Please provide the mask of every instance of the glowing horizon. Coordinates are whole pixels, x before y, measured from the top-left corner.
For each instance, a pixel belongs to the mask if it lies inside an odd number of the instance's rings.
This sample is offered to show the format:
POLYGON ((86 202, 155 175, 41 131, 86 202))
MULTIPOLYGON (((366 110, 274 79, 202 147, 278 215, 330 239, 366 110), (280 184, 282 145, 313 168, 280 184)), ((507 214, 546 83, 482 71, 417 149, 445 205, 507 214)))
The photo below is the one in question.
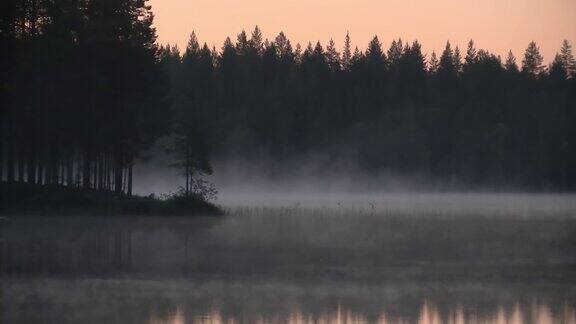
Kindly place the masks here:
POLYGON ((392 40, 400 38, 406 42, 419 41, 428 55, 433 51, 440 55, 447 40, 464 50, 470 38, 474 40, 477 49, 485 49, 504 58, 510 49, 520 62, 527 44, 532 40, 537 43, 546 63, 551 61, 565 38, 575 47, 576 37, 576 1, 570 0, 543 1, 539 0, 469 0, 464 4, 456 0, 440 0, 436 2, 413 0, 358 0, 353 3, 342 0, 320 0, 310 3, 304 0, 269 1, 261 0, 223 0, 218 2, 207 0, 188 1, 184 0, 149 0, 155 15, 155 24, 160 44, 177 44, 180 49, 185 48, 190 35, 193 30, 201 42, 220 49, 227 36, 236 41, 236 35, 244 29, 249 34, 257 24, 262 31, 265 39, 273 40, 280 31, 284 32, 294 45, 299 42, 303 48, 309 43, 319 41, 325 46, 332 37, 341 51, 346 32, 350 33, 353 47, 364 49, 374 35, 379 37, 386 50, 392 40))

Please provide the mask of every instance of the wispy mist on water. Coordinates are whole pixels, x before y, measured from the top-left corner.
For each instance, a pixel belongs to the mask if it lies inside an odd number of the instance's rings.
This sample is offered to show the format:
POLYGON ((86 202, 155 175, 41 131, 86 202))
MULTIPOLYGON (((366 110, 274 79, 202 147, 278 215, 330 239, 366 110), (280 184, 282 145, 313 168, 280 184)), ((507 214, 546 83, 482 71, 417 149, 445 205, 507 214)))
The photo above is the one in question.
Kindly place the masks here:
POLYGON ((576 221, 573 198, 569 195, 496 194, 317 194, 233 193, 223 192, 220 201, 229 213, 222 217, 127 217, 123 218, 79 217, 7 218, 0 227, 0 321, 11 323, 77 323, 350 323, 575 323, 576 291, 574 283, 576 276, 576 221))
POLYGON ((461 216, 472 214, 495 215, 535 216, 552 215, 557 216, 562 215, 568 217, 576 216, 576 195, 572 194, 490 193, 460 193, 454 192, 436 193, 414 192, 396 192, 352 193, 300 192, 280 193, 270 192, 222 191, 218 202, 227 208, 244 207, 289 207, 305 209, 318 208, 330 209, 336 213, 344 211, 350 212, 356 209, 374 213, 433 214, 457 214, 461 216))

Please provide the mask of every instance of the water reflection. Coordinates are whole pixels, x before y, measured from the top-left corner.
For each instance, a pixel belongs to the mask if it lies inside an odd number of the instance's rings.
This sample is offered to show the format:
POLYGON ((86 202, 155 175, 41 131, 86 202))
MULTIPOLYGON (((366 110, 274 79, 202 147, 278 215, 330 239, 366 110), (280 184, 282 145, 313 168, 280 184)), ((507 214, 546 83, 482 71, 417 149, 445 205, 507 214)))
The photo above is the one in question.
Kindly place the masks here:
MULTIPOLYGON (((339 305, 335 312, 320 314, 306 314, 296 310, 287 316, 275 315, 256 315, 254 323, 287 323, 294 324, 313 323, 317 324, 328 323, 340 324, 355 323, 377 323, 381 324, 398 323, 437 324, 470 324, 483 323, 506 324, 520 324, 527 323, 550 324, 558 323, 571 324, 576 323, 576 309, 565 302, 553 312, 551 306, 534 302, 528 305, 515 304, 512 308, 499 307, 495 312, 488 314, 476 314, 460 305, 444 314, 435 304, 424 300, 416 318, 406 318, 387 314, 386 310, 375 320, 371 320, 360 314, 352 312, 339 305)), ((191 323, 230 324, 245 322, 241 319, 235 318, 223 317, 216 307, 206 314, 186 314, 184 306, 179 305, 171 314, 158 315, 156 310, 151 310, 149 324, 178 324, 191 323)))
POLYGON ((95 323, 148 323, 152 324, 201 323, 420 323, 424 324, 495 323, 509 324, 532 323, 576 323, 576 293, 574 289, 560 285, 476 285, 464 284, 452 285, 439 283, 421 282, 417 284, 394 284, 346 282, 312 282, 245 279, 232 281, 214 278, 199 278, 192 280, 176 280, 161 278, 141 280, 142 279, 20 279, 0 280, 0 323, 95 323))
POLYGON ((370 209, 286 208, 243 208, 224 218, 127 218, 123 219, 89 218, 14 218, 0 224, 0 323, 341 323, 575 323, 576 287, 576 213, 528 216, 515 214, 399 214, 370 209))

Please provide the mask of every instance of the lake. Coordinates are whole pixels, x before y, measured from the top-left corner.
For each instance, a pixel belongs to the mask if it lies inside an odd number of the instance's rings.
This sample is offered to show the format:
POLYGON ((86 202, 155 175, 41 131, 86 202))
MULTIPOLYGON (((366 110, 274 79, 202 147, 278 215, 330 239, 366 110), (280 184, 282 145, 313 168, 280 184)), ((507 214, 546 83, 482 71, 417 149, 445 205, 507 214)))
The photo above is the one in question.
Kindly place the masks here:
POLYGON ((0 323, 576 323, 576 200, 574 195, 531 194, 313 194, 223 193, 219 203, 229 212, 225 217, 120 217, 10 217, 0 220, 0 323))

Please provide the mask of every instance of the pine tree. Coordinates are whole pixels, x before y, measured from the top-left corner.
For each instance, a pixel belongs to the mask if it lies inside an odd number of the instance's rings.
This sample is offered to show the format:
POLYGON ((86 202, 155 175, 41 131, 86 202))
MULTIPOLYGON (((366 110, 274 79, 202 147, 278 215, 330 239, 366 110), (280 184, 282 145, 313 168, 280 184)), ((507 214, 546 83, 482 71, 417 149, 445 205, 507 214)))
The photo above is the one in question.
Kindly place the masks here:
POLYGON ((560 58, 564 68, 567 72, 568 77, 572 78, 576 77, 576 61, 573 56, 571 44, 566 40, 564 40, 561 49, 560 54, 560 58))
POLYGON ((351 43, 349 33, 347 32, 346 34, 342 56, 342 61, 341 65, 344 70, 349 70, 351 65, 352 56, 351 47, 351 43))
POLYGON ((419 70, 425 71, 426 69, 426 59, 422 52, 422 48, 420 44, 416 39, 412 44, 411 48, 410 48, 409 52, 411 56, 414 60, 418 64, 419 70))
POLYGON ((231 37, 227 37, 224 42, 222 48, 222 57, 226 51, 234 51, 234 46, 230 38, 231 37))
POLYGON ((239 55, 247 55, 249 51, 250 45, 246 32, 243 30, 238 34, 237 38, 236 49, 239 55))
POLYGON ((292 51, 290 42, 287 38, 285 34, 281 31, 276 37, 274 41, 279 56, 282 57, 288 52, 292 51))
POLYGON ((399 77, 403 78, 404 80, 408 80, 413 83, 423 81, 426 75, 426 59, 422 53, 421 46, 418 41, 414 41, 411 46, 406 44, 399 66, 399 77))
POLYGON ((448 41, 442 54, 440 58, 438 70, 438 74, 447 77, 456 75, 456 71, 454 63, 454 54, 451 48, 450 42, 448 41))
POLYGON ((368 62, 368 63, 380 66, 384 66, 386 62, 386 57, 382 50, 381 44, 377 36, 374 36, 373 38, 368 45, 365 55, 368 62))
POLYGON ((283 32, 280 32, 278 36, 275 38, 274 42, 277 52, 277 53, 283 63, 287 64, 292 64, 295 59, 295 55, 293 51, 291 43, 283 32))
POLYGON ((455 72, 458 74, 462 71, 462 60, 459 48, 456 45, 453 56, 453 63, 455 72))
POLYGON ((326 49, 326 56, 327 62, 329 66, 332 71, 338 71, 341 69, 340 62, 340 54, 337 52, 335 44, 333 40, 334 39, 330 39, 329 43, 326 49))
POLYGON ((297 42, 294 52, 294 59, 297 64, 301 64, 302 60, 302 57, 303 53, 301 45, 298 43, 297 42))
POLYGON ((402 56, 403 51, 403 47, 402 40, 398 38, 398 41, 393 40, 389 49, 387 53, 388 55, 388 59, 391 65, 397 64, 402 56))
POLYGON ((264 47, 262 39, 262 35, 261 31, 258 26, 254 26, 256 27, 252 33, 250 41, 250 45, 255 51, 258 55, 262 55, 264 47))
POLYGON ((568 78, 568 72, 566 68, 566 65, 562 56, 562 55, 557 53, 553 61, 550 65, 549 70, 549 77, 553 80, 558 81, 562 81, 568 78))
POLYGON ((429 66, 428 70, 431 75, 437 74, 439 66, 439 62, 437 58, 437 56, 435 52, 432 52, 431 57, 429 62, 429 66))
POLYGON ((544 70, 543 62, 543 58, 538 47, 533 40, 529 45, 525 52, 524 58, 522 64, 522 72, 529 75, 533 76, 537 76, 541 74, 544 70))
POLYGON ((364 56, 362 52, 361 52, 357 46, 356 45, 351 61, 351 66, 360 62, 361 62, 364 56))
POLYGON ((477 55, 473 40, 470 40, 468 44, 467 51, 465 58, 464 67, 469 66, 470 66, 475 63, 477 59, 477 55))
POLYGON ((305 50, 303 51, 302 55, 303 59, 305 57, 311 57, 314 50, 314 48, 312 46, 311 42, 308 42, 308 43, 305 50))
POLYGON ((313 50, 312 53, 313 56, 318 59, 325 60, 325 53, 323 48, 320 42, 318 40, 313 50))
POLYGON ((519 71, 518 66, 516 62, 516 59, 511 50, 508 53, 505 64, 505 67, 506 71, 513 73, 517 73, 519 71))
POLYGON ((184 55, 186 56, 195 55, 199 53, 200 49, 200 45, 199 45, 197 37, 194 31, 192 31, 187 45, 186 50, 184 55))

